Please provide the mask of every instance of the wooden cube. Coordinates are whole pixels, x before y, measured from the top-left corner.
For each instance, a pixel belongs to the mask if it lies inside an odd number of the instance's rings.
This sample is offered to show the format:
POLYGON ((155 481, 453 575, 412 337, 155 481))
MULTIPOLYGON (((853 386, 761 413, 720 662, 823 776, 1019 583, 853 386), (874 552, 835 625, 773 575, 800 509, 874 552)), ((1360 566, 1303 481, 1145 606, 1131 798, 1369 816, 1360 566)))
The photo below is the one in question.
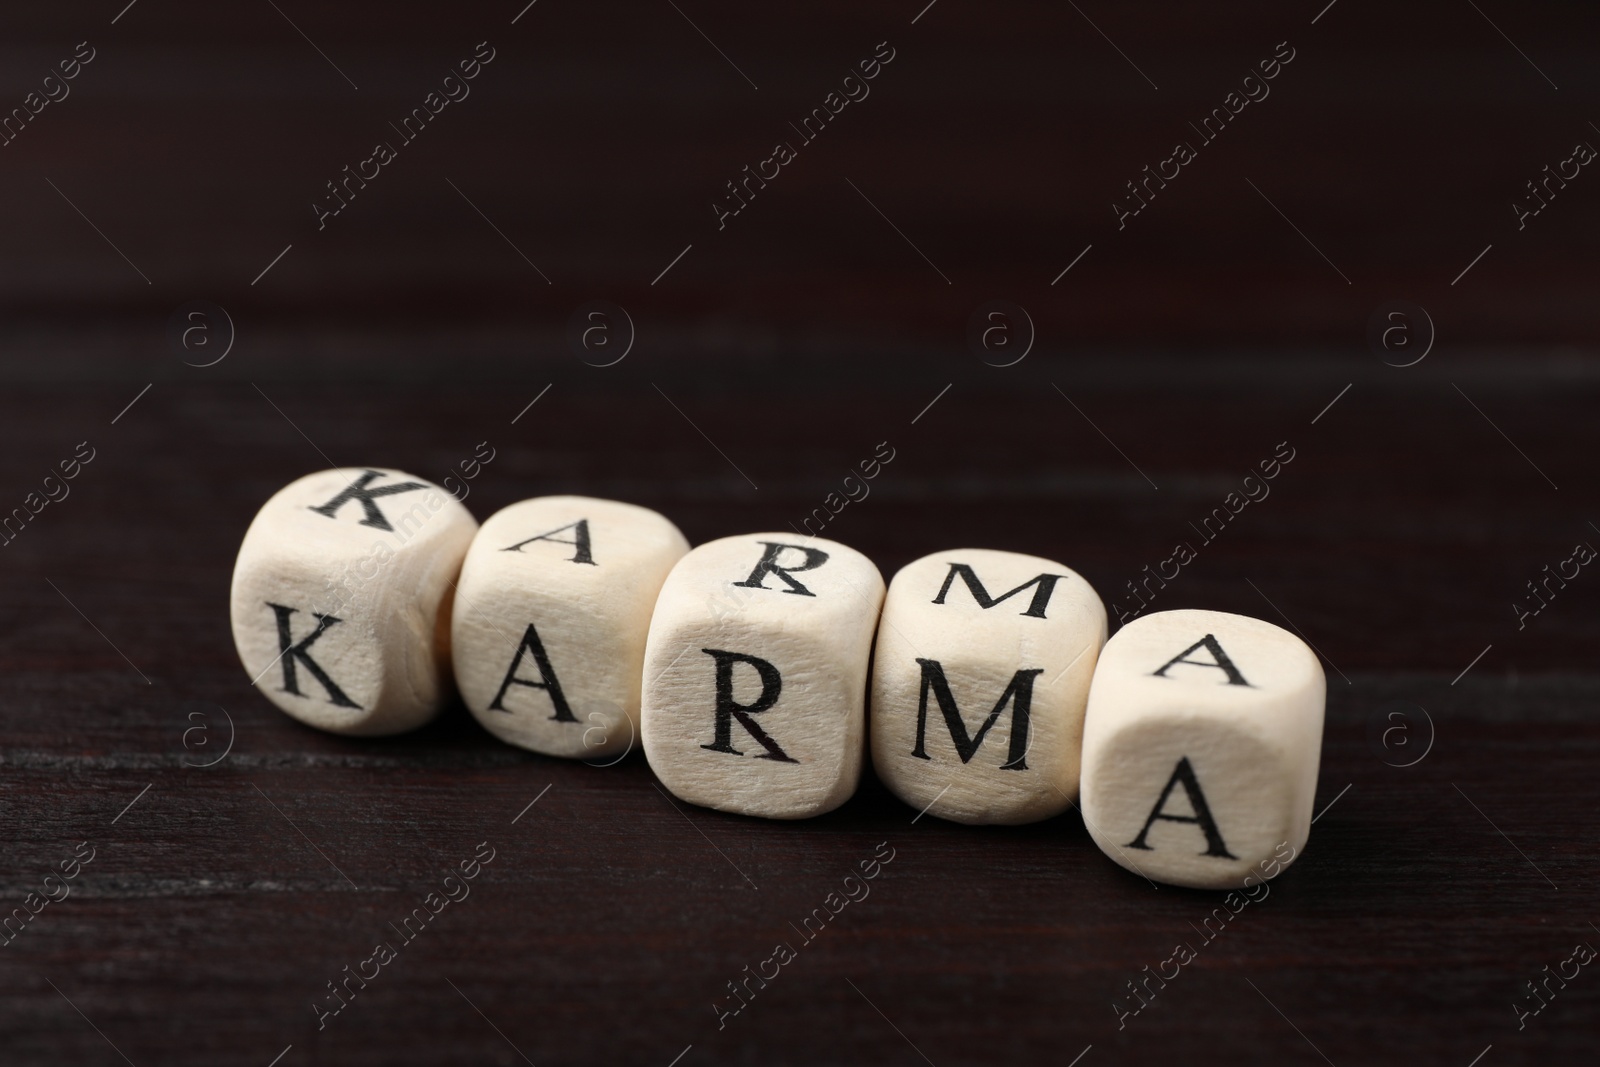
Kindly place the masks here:
POLYGON ((1238 888, 1266 880, 1280 870, 1278 850, 1286 844, 1297 856, 1308 838, 1319 765, 1325 698, 1325 677, 1316 655, 1302 640, 1282 628, 1254 618, 1214 611, 1176 610, 1141 616, 1113 635, 1102 652, 1090 691, 1084 731, 1082 807, 1086 826, 1099 847, 1120 864, 1155 881, 1200 888, 1238 888))
POLYGON ((687 540, 671 522, 652 510, 625 503, 579 496, 553 496, 526 500, 504 508, 486 520, 472 544, 462 568, 452 626, 454 675, 468 709, 492 734, 514 745, 554 756, 585 758, 617 757, 638 746, 640 690, 646 638, 657 594, 674 564, 690 549, 687 540))
POLYGON ((257 688, 284 712, 307 724, 336 733, 372 736, 398 733, 418 727, 436 716, 450 694, 449 634, 453 584, 478 524, 458 501, 433 484, 400 471, 375 468, 345 468, 321 471, 296 480, 269 499, 248 528, 237 558, 231 589, 231 627, 241 660, 257 688))
POLYGON ((866 556, 834 541, 773 533, 724 538, 695 548, 674 567, 658 598, 646 648, 642 705, 642 734, 648 762, 664 786, 681 799, 711 808, 773 818, 802 818, 822 814, 842 804, 856 790, 863 760, 868 663, 885 588, 880 573, 866 556))
POLYGON ((1015 824, 1047 818, 1065 810, 1077 795, 1085 703, 1098 655, 1107 638, 1107 615, 1099 596, 1081 576, 1055 561, 1006 551, 961 549, 928 555, 901 568, 889 585, 877 640, 872 682, 871 745, 874 768, 890 790, 914 808, 957 822, 1015 824))

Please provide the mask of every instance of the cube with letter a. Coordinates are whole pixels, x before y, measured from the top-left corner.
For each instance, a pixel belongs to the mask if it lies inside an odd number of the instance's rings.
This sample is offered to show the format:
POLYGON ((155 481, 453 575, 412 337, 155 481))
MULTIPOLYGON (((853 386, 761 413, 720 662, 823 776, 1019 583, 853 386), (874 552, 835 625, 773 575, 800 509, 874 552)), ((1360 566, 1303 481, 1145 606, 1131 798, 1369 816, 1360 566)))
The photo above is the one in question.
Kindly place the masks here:
POLYGON ((1083 716, 1091 678, 1107 633, 1107 612, 1091 585, 1071 569, 1047 559, 1005 551, 962 549, 930 555, 902 567, 889 585, 875 649, 870 730, 873 766, 888 788, 912 807, 958 822, 1016 824, 1047 818, 1065 810, 1077 795, 1083 716))
POLYGON ((1084 730, 1082 808, 1086 826, 1100 848, 1116 862, 1153 880, 1197 888, 1241 888, 1246 877, 1266 881, 1266 866, 1284 844, 1297 856, 1308 836, 1319 765, 1325 701, 1325 677, 1316 655, 1302 640, 1282 628, 1254 618, 1214 611, 1176 610, 1141 616, 1113 635, 1102 652, 1090 692, 1084 730))
POLYGON ((459 502, 434 484, 399 471, 376 468, 341 468, 310 474, 281 489, 259 510, 244 537, 233 573, 230 614, 237 652, 257 688, 284 712, 307 724, 336 733, 371 736, 398 733, 421 725, 437 715, 450 693, 449 637, 453 584, 478 524, 459 502))
POLYGON ((596 759, 621 755, 638 746, 639 699, 645 643, 657 594, 673 565, 690 549, 687 540, 668 519, 642 506, 581 496, 553 496, 520 501, 486 519, 463 563, 452 625, 452 652, 456 681, 469 710, 490 732, 509 743, 550 755, 596 759))
POLYGON ((866 686, 873 636, 885 592, 881 574, 865 555, 832 540, 796 537, 791 533, 726 537, 693 549, 672 569, 657 601, 646 647, 642 699, 642 735, 648 762, 664 786, 679 798, 703 806, 757 816, 792 819, 819 815, 843 804, 857 788, 864 753, 866 686))

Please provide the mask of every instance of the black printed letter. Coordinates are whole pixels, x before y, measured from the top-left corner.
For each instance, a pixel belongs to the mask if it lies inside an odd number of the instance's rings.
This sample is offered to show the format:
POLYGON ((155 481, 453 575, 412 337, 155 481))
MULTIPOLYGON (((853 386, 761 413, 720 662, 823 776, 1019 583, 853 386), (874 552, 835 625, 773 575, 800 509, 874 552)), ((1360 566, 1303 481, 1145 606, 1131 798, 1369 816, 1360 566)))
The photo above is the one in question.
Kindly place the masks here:
POLYGON ((797 595, 816 596, 811 591, 791 576, 791 572, 815 569, 827 561, 829 557, 827 553, 811 547, 769 542, 758 542, 767 547, 747 580, 731 584, 744 587, 766 589, 764 582, 766 574, 775 574, 790 587, 786 592, 797 595), (783 549, 793 549, 805 554, 805 562, 792 566, 784 566, 776 562, 783 549))
POLYGON ((939 661, 918 658, 922 671, 915 747, 911 754, 916 758, 931 759, 924 748, 929 690, 931 686, 958 754, 965 765, 973 757, 1009 702, 1013 710, 1012 728, 1007 761, 999 769, 1025 770, 1029 735, 1031 698, 1034 681, 1043 669, 1018 670, 975 735, 970 736, 939 661))
POLYGON ((1179 663, 1223 670, 1227 676, 1227 684, 1246 686, 1251 685, 1243 677, 1213 635, 1207 634, 1193 645, 1186 649, 1153 673, 1154 676, 1166 677, 1165 672, 1172 666, 1179 663), (1202 647, 1206 648, 1213 658, 1213 662, 1204 662, 1185 658, 1202 647))
POLYGON ((522 546, 535 541, 548 541, 576 546, 576 554, 568 561, 576 563, 595 565, 591 552, 590 534, 586 518, 529 538, 506 548, 502 551, 521 551, 522 546), (569 541, 551 536, 569 529, 574 529, 574 539, 569 541))
POLYGON ((731 743, 731 726, 734 719, 766 750, 766 754, 754 757, 784 762, 800 762, 788 756, 751 718, 753 714, 769 709, 777 702, 782 688, 781 674, 773 664, 757 657, 728 651, 701 649, 716 660, 715 691, 715 738, 713 743, 699 746, 708 750, 743 756, 731 743), (762 690, 755 702, 741 706, 733 699, 733 665, 742 662, 754 667, 762 681, 762 690))
POLYGON ((405 482, 369 490, 365 488, 371 481, 382 476, 381 472, 369 470, 324 505, 309 508, 332 519, 343 505, 352 500, 358 500, 366 512, 360 524, 386 531, 394 529, 373 500, 378 497, 421 489, 430 488, 423 482, 405 482))
POLYGON ((1149 827, 1158 819, 1183 823, 1198 824, 1205 836, 1208 847, 1203 855, 1232 859, 1238 859, 1228 852, 1187 757, 1182 757, 1139 834, 1125 847, 1152 850, 1145 842, 1149 827), (1183 784, 1195 816, 1168 815, 1162 812, 1174 785, 1183 784))
POLYGON ((308 650, 332 625, 343 621, 335 617, 317 612, 312 612, 319 621, 316 630, 296 644, 292 635, 290 617, 297 610, 293 608, 266 602, 275 611, 280 647, 280 662, 282 666, 284 684, 282 691, 299 696, 305 696, 298 687, 296 661, 303 665, 324 688, 331 703, 340 707, 359 708, 311 657, 308 650))
POLYGON ((992 597, 969 565, 951 562, 949 572, 944 583, 932 603, 944 605, 946 596, 958 575, 963 579, 975 601, 985 610, 1032 586, 1036 586, 1030 606, 1021 615, 1045 619, 1045 611, 1057 581, 1064 576, 1051 574, 1041 574, 998 597, 992 597))
POLYGON ((510 713, 503 705, 502 700, 511 684, 546 690, 555 709, 550 721, 577 722, 565 699, 558 680, 534 625, 530 623, 527 627, 520 644, 500 688, 488 709, 510 713), (540 673, 539 680, 529 680, 515 677, 525 651, 531 653, 540 673))

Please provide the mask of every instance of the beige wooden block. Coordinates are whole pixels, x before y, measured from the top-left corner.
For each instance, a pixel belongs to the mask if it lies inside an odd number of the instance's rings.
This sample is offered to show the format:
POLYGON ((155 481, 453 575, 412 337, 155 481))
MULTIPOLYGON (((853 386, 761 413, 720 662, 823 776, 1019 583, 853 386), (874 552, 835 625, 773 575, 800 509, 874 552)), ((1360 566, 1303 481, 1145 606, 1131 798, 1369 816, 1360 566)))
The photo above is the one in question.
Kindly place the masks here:
POLYGON ((878 635, 872 677, 871 746, 875 771, 892 792, 914 808, 957 822, 1015 824, 1047 818, 1065 810, 1077 795, 1084 709, 1094 668, 1108 631, 1105 607, 1089 583, 1067 567, 1047 559, 1004 551, 961 549, 928 555, 903 567, 890 582, 878 635))
POLYGON ((1319 766, 1326 686, 1317 656, 1294 634, 1262 620, 1215 611, 1177 610, 1141 616, 1114 635, 1102 651, 1089 696, 1084 735, 1082 805, 1086 826, 1100 848, 1116 862, 1153 880, 1197 888, 1237 888, 1267 880, 1281 869, 1279 848, 1286 844, 1298 856, 1308 837, 1319 766))
POLYGON ((256 687, 283 711, 307 724, 336 733, 370 736, 403 733, 436 716, 450 694, 449 631, 453 585, 477 523, 458 501, 433 484, 400 471, 375 468, 341 468, 310 474, 281 489, 258 511, 241 545, 232 580, 231 619, 237 651, 256 687))
POLYGON ((830 811, 848 799, 857 788, 863 757, 868 663, 885 588, 880 573, 865 555, 834 541, 775 533, 723 538, 695 548, 672 570, 658 598, 646 647, 642 707, 642 735, 648 762, 665 787, 685 801, 717 809, 772 818, 804 818, 830 811))
POLYGON ((462 569, 452 627, 454 676, 469 710, 492 734, 514 745, 558 757, 599 758, 622 754, 639 745, 639 701, 646 638, 657 594, 674 564, 690 549, 687 540, 671 522, 654 511, 630 504, 580 496, 553 496, 526 500, 504 508, 487 519, 472 544, 462 569))

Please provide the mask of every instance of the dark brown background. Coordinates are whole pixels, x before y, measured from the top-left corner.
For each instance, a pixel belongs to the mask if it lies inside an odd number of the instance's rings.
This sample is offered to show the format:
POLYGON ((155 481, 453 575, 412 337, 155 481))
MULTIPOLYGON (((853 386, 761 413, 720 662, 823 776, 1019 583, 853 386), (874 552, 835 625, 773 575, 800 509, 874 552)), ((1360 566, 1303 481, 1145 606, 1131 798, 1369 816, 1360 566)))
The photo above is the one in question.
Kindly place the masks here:
POLYGON ((1585 971, 1519 1033, 1512 1001, 1581 939, 1599 945, 1595 578, 1586 571, 1519 632, 1512 600, 1596 530, 1596 198, 1588 168, 1519 233, 1511 206, 1526 181, 1600 135, 1592 9, 1461 4, 1292 6, 933 5, 809 6, 534 4, 384 5, 139 3, 8 11, 0 101, 11 107, 86 38, 98 56, 0 157, 0 510, 9 511, 85 439, 97 458, 0 556, 0 898, 12 908, 85 838, 98 850, 68 900, 48 906, 0 955, 0 1045, 5 1063, 262 1065, 283 1064, 596 1063, 746 1062, 1072 1063, 1215 1063, 1581 1063, 1595 1054, 1600 981, 1585 971), (829 817, 782 825, 670 805, 637 755, 608 770, 546 759, 494 743, 459 706, 415 736, 351 742, 298 727, 249 689, 226 628, 232 555, 255 509, 281 484, 328 463, 390 465, 440 480, 486 439, 497 451, 466 502, 479 516, 536 493, 611 495, 661 509, 694 541, 797 523, 883 440, 897 458, 826 531, 892 570, 924 553, 965 543, 1045 554, 1081 570, 1111 604, 1283 440, 1296 460, 1156 602, 1245 612, 1299 628, 1324 656, 1331 688, 1317 823, 1305 856, 1120 1033, 1110 1002, 1205 917, 1213 895, 1151 886, 1099 856, 1076 814, 1014 830, 921 821, 874 783, 829 817), (499 851, 483 877, 321 1034, 307 1004, 484 839, 499 851), (710 200, 884 39, 898 56, 835 123, 719 234, 710 200), (483 39, 498 58, 321 233, 309 203, 483 39), (709 1005, 884 840, 897 855, 874 886, 720 1033, 709 1005), (1109 204, 1283 40, 1297 58, 1149 207, 1119 232, 1109 204), (1027 308, 1039 339, 1019 365, 987 367, 965 342, 969 314, 997 297, 1027 308), (1439 337, 1423 363, 1394 369, 1367 348, 1368 316, 1395 298, 1425 306, 1439 337), (573 309, 596 298, 627 307, 638 338, 616 367, 586 367, 565 339, 573 309), (171 347, 169 317, 194 299, 224 306, 237 329, 229 356, 171 347), (1371 743, 1406 700, 1406 747, 1371 743))

